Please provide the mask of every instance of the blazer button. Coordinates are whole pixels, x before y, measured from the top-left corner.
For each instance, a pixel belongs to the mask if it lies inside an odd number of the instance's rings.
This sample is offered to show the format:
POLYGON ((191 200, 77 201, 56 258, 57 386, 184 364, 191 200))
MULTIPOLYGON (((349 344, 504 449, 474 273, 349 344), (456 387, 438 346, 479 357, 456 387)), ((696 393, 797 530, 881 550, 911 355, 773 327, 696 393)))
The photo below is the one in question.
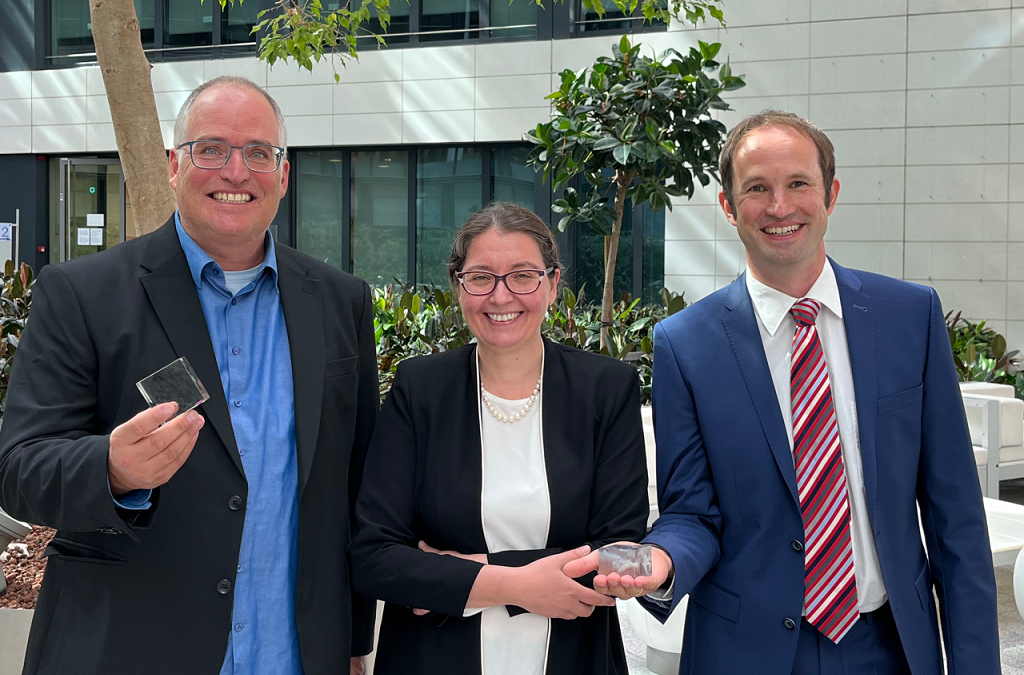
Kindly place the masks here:
POLYGON ((788 630, 794 630, 796 627, 796 623, 790 618, 785 618, 783 622, 784 627, 788 630))
POLYGON ((237 495, 234 495, 229 498, 228 503, 228 507, 232 510, 239 510, 243 505, 241 497, 237 495))
POLYGON ((795 551, 800 552, 804 550, 804 546, 801 542, 797 540, 793 540, 791 543, 792 547, 795 551))
POLYGON ((219 594, 225 595, 231 592, 232 584, 228 579, 221 579, 217 584, 217 590, 219 594))

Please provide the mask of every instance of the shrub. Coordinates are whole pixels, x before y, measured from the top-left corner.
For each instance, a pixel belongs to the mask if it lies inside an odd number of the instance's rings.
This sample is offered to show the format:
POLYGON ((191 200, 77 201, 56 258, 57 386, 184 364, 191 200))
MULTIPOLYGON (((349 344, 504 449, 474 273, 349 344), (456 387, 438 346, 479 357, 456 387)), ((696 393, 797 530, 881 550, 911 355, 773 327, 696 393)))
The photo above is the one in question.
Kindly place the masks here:
POLYGON ((985 326, 985 322, 975 323, 961 317, 961 312, 950 311, 945 317, 959 380, 963 382, 975 381, 1014 385, 1017 398, 1024 399, 1024 363, 1017 350, 1008 352, 1005 338, 994 330, 985 326))

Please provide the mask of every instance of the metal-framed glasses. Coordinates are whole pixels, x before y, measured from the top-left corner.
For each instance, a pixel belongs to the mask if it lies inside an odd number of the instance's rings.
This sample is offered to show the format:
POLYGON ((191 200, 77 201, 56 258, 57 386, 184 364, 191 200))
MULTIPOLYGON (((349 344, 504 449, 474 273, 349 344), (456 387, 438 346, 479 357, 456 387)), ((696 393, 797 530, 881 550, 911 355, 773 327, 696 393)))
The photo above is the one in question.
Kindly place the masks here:
POLYGON ((504 283, 511 293, 519 295, 525 295, 530 294, 538 290, 544 277, 553 273, 555 267, 549 267, 545 270, 527 269, 514 270, 504 275, 497 275, 489 272, 475 270, 459 272, 456 275, 467 294, 480 296, 492 293, 496 288, 499 281, 504 283))
POLYGON ((279 167, 284 154, 284 149, 276 146, 261 144, 250 144, 243 146, 235 146, 219 141, 191 141, 179 145, 178 149, 188 146, 191 161, 197 168, 206 169, 220 169, 226 165, 233 150, 240 150, 245 164, 251 171, 267 173, 276 171, 279 167))

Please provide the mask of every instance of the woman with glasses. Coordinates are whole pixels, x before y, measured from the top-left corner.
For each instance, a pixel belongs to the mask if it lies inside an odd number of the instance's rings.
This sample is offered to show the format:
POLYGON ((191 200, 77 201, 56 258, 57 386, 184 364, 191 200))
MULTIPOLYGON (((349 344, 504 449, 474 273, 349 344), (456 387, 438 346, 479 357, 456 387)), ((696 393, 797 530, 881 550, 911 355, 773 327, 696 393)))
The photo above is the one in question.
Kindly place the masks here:
POLYGON ((572 580, 561 571, 566 563, 608 543, 643 538, 648 514, 647 477, 637 372, 629 364, 545 341, 540 330, 546 310, 555 299, 561 271, 555 240, 547 226, 534 214, 515 205, 496 203, 473 215, 456 235, 448 274, 476 343, 462 348, 402 362, 380 416, 368 454, 357 507, 357 531, 352 547, 354 583, 359 593, 386 601, 374 671, 376 675, 455 673, 471 675, 623 674, 627 672, 614 603, 593 590, 588 579, 572 580))

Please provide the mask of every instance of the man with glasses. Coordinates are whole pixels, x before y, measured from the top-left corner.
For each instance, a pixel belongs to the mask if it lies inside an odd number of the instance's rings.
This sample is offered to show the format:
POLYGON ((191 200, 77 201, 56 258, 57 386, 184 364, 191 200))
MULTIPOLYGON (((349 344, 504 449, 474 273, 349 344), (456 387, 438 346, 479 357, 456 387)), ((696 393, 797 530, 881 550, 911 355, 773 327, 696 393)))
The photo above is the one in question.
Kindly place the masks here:
POLYGON ((98 254, 41 270, 31 316, 12 374, 0 448, 0 505, 14 517, 57 528, 30 636, 24 673, 103 675, 218 673, 225 675, 307 675, 363 672, 362 658, 372 647, 373 603, 350 592, 348 547, 351 512, 377 410, 378 390, 370 297, 368 285, 291 249, 277 246, 268 230, 288 185, 285 127, 278 105, 249 80, 229 77, 209 81, 192 92, 177 117, 169 178, 179 209, 161 230, 98 254), (193 412, 178 411, 173 403, 148 408, 135 383, 181 356, 187 358, 210 398, 193 412))

